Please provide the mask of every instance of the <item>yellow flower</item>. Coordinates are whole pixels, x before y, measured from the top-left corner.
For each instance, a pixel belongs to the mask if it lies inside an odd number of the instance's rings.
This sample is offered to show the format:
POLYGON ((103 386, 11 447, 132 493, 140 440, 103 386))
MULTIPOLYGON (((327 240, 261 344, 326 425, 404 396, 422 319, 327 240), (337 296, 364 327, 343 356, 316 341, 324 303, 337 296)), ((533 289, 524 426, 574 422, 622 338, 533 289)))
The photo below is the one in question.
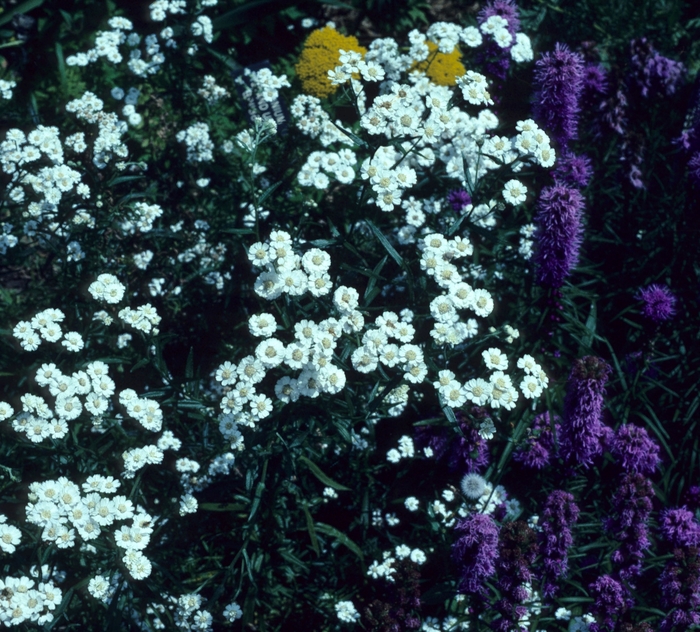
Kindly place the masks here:
POLYGON ((357 39, 351 36, 344 36, 328 26, 311 33, 307 39, 296 67, 297 74, 301 80, 303 92, 321 98, 328 97, 336 91, 338 86, 332 84, 328 78, 327 73, 339 65, 340 50, 360 52, 363 56, 367 51, 365 47, 360 46, 357 39))
POLYGON ((446 86, 451 86, 456 85, 456 77, 465 75, 466 70, 461 61, 461 53, 456 46, 452 52, 447 54, 438 51, 438 46, 431 41, 427 41, 429 52, 427 59, 412 66, 411 70, 417 70, 425 73, 435 84, 446 86))

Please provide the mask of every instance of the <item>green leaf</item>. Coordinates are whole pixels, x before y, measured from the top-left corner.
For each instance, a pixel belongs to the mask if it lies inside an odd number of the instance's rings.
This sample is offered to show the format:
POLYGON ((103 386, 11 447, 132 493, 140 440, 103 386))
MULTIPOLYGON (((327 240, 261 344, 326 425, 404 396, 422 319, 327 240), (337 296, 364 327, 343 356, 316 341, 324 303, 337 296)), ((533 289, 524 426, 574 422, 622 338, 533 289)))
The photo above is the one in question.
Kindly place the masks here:
POLYGON ((193 347, 191 347, 188 355, 186 363, 185 376, 188 380, 194 378, 193 357, 193 347))
POLYGON ((371 221, 367 220, 366 222, 372 232, 389 254, 401 267, 405 267, 403 259, 390 243, 387 239, 382 233, 371 221))
POLYGON ((316 530, 320 532, 333 537, 349 549, 358 556, 360 560, 364 563, 364 556, 362 551, 357 544, 352 541, 348 536, 337 529, 324 523, 316 523, 316 530))
POLYGON ((329 477, 311 460, 304 456, 300 456, 299 459, 305 462, 313 474, 317 478, 326 485, 340 491, 351 491, 349 488, 338 483, 329 477))
POLYGON ((41 6, 44 2, 44 0, 26 0, 26 1, 5 13, 0 15, 0 25, 6 24, 6 23, 11 21, 14 15, 27 13, 33 9, 41 6))
POLYGON ((312 547, 316 554, 316 555, 320 557, 320 549, 317 536, 312 517, 309 510, 306 501, 301 502, 301 507, 305 515, 306 523, 310 538, 312 547))
POLYGON ((270 186, 262 193, 258 199, 257 204, 262 205, 265 200, 282 184, 282 181, 275 183, 270 186))
POLYGON ((263 9, 260 8, 271 4, 280 4, 280 0, 252 0, 245 4, 219 16, 213 20, 212 24, 213 30, 221 30, 226 29, 247 23, 251 18, 251 13, 260 11, 265 12, 273 12, 271 7, 263 9))
POLYGON ((215 512, 238 512, 245 511, 246 505, 239 503, 202 503, 197 506, 203 510, 215 512))

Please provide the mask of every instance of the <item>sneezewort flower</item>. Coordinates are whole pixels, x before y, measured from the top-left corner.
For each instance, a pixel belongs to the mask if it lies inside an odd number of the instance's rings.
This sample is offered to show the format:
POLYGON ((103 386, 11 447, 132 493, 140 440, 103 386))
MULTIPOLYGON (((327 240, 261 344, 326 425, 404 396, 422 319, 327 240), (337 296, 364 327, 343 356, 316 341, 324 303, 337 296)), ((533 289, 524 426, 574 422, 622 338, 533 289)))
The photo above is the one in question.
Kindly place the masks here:
POLYGON ((540 194, 537 213, 535 217, 537 248, 534 258, 537 266, 538 283, 555 288, 561 287, 565 279, 577 263, 582 236, 581 216, 584 205, 584 198, 577 189, 561 185, 542 188, 540 194))

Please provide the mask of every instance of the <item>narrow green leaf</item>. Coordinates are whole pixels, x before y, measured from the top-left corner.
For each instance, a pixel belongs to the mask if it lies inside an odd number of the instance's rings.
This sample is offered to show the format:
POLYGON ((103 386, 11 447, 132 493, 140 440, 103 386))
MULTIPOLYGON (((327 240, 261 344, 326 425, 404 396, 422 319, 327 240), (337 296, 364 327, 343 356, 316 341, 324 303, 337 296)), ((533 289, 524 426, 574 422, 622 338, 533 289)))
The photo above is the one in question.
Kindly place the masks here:
POLYGON ((299 459, 306 463, 309 468, 316 478, 317 478, 326 485, 340 491, 350 491, 350 488, 347 487, 338 483, 325 474, 313 461, 304 456, 300 456, 299 459))
POLYGON ((308 508, 307 502, 301 502, 301 507, 305 515, 306 523, 309 534, 311 541, 311 545, 317 556, 320 556, 320 549, 317 536, 312 517, 308 508))
POLYGON ((188 380, 194 378, 193 357, 193 347, 191 347, 188 355, 186 363, 185 376, 188 380))
POLYGON ((367 220, 366 222, 372 232, 386 250, 391 257, 402 267, 404 267, 404 263, 403 259, 390 243, 387 239, 377 227, 371 221, 367 220))
POLYGON ((270 186, 262 193, 258 199, 257 204, 262 205, 265 200, 282 184, 282 181, 275 183, 270 186))
POLYGON ((65 61, 61 44, 57 41, 55 44, 55 49, 57 60, 58 68, 60 76, 61 81, 61 85, 65 87, 66 81, 66 70, 65 61))
POLYGON ((240 512, 246 510, 246 505, 239 503, 202 503, 197 506, 202 510, 216 512, 240 512))
POLYGON ((362 551, 358 545, 354 542, 345 534, 333 527, 324 523, 316 523, 316 530, 320 532, 333 537, 349 549, 358 556, 360 560, 364 563, 364 556, 362 551))
POLYGON ((14 15, 27 13, 33 9, 41 6, 44 2, 44 0, 26 0, 26 1, 12 9, 0 15, 0 25, 6 24, 6 23, 11 21, 14 15))

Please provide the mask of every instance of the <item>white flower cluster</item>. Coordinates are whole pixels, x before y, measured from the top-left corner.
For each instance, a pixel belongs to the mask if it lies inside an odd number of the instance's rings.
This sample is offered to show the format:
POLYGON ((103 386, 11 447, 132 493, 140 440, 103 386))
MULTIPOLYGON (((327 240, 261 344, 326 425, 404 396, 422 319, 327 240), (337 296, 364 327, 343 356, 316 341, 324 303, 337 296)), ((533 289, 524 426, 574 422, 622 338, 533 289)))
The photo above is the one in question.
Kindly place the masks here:
POLYGON ((413 458, 415 455, 415 450, 413 441, 409 436, 405 435, 399 439, 399 445, 398 449, 391 449, 387 454, 387 460, 392 463, 398 463, 403 458, 413 458))
POLYGON ((533 224, 526 224, 520 227, 519 232, 521 236, 519 245, 518 252, 525 260, 530 260, 534 252, 534 235, 537 227, 533 224))
POLYGON ((132 389, 125 389, 119 393, 119 400, 121 404, 132 418, 136 420, 146 429, 153 432, 158 432, 162 429, 163 414, 159 404, 154 400, 146 398, 139 398, 136 392, 132 389))
POLYGON ((90 188, 81 181, 81 174, 64 163, 63 149, 59 136, 58 128, 40 125, 27 135, 19 129, 11 129, 7 132, 5 140, 0 144, 0 164, 4 172, 12 175, 8 188, 9 199, 18 204, 25 202, 28 186, 36 194, 40 196, 40 201, 32 201, 27 205, 24 215, 29 217, 55 219, 57 206, 64 195, 74 190, 83 197, 90 197, 90 188), (29 167, 30 163, 38 163, 35 172, 30 171, 29 167), (42 157, 47 158, 52 164, 42 166, 42 157))
POLYGON ((286 87, 291 87, 289 80, 285 74, 278 76, 274 75, 269 68, 265 68, 255 71, 246 68, 243 72, 242 76, 237 77, 236 83, 245 85, 245 81, 243 77, 247 78, 251 85, 243 91, 243 98, 250 98, 253 93, 258 94, 265 102, 272 103, 278 99, 280 89, 286 87))
POLYGON ((211 75, 205 75, 203 79, 203 83, 202 87, 198 89, 197 93, 205 99, 210 104, 214 104, 224 98, 230 96, 228 90, 216 84, 215 78, 211 75))
POLYGON ((474 71, 469 70, 462 76, 457 78, 457 86, 461 89, 463 98, 469 103, 473 105, 493 105, 493 101, 488 91, 488 84, 485 76, 474 71))
MULTIPOLYGON (((84 410, 93 416, 93 422, 101 417, 109 409, 109 398, 115 393, 115 384, 108 374, 108 366, 102 362, 97 361, 89 364, 84 371, 80 370, 70 375, 63 374, 53 363, 43 363, 36 373, 35 378, 38 385, 47 389, 55 399, 53 409, 43 397, 27 393, 21 397, 22 411, 15 418, 12 423, 14 429, 27 435, 28 439, 37 444, 47 438, 62 439, 68 434, 68 422, 79 417, 84 410)), ((3 401, 0 405, 0 420, 6 419, 15 414, 12 408, 3 401)))
POLYGON ((65 314, 59 309, 46 309, 38 313, 29 321, 21 321, 13 328, 13 336, 18 339, 23 349, 27 351, 35 351, 43 341, 56 342, 60 340, 63 347, 72 352, 78 352, 85 346, 82 337, 78 332, 72 331, 64 333, 61 328, 60 324, 65 318, 65 314))
POLYGON ((141 232, 148 232, 152 230, 154 221, 163 215, 163 209, 157 204, 148 204, 144 202, 136 202, 133 207, 133 212, 131 217, 121 223, 121 229, 128 234, 134 234, 137 230, 141 232))
POLYGON ((191 25, 190 30, 195 37, 201 36, 207 44, 213 42, 213 26, 211 18, 205 15, 199 15, 191 25))
MULTIPOLYGON (((424 619, 421 625, 420 632, 457 632, 461 630, 469 630, 470 624, 467 619, 458 620, 455 616, 449 615, 442 622, 436 617, 429 616, 424 619)), ((464 595, 457 595, 457 597, 461 597, 464 595)))
MULTIPOLYGON (((216 286, 217 291, 222 291, 226 280, 231 279, 230 271, 221 272, 219 268, 223 265, 228 246, 221 242, 215 244, 209 243, 203 232, 199 232, 196 237, 196 241, 194 245, 181 251, 176 258, 169 258, 169 263, 174 266, 176 261, 183 263, 196 262, 199 269, 202 273, 201 277, 205 284, 216 286)), ((195 228, 205 231, 209 226, 204 222, 195 221, 195 228)), ((181 289, 175 288, 173 292, 177 295, 181 289)))
POLYGON ((17 85, 15 81, 0 80, 0 97, 6 100, 10 100, 12 97, 12 91, 17 85))
POLYGON ((113 17, 108 22, 112 31, 99 31, 96 36, 94 47, 85 52, 80 52, 66 58, 66 64, 70 66, 86 66, 103 58, 114 64, 121 63, 124 58, 119 47, 126 43, 130 48, 128 67, 137 76, 144 77, 157 73, 165 59, 160 49, 156 35, 152 34, 144 38, 145 51, 149 58, 147 62, 143 57, 142 51, 136 47, 141 43, 141 38, 137 33, 125 34, 133 29, 132 23, 124 17, 113 17))
POLYGON ((63 596, 61 590, 51 581, 42 581, 37 584, 31 577, 8 577, 0 578, 0 621, 7 627, 17 626, 26 622, 42 625, 53 621, 54 617, 53 611, 60 605, 63 596))
POLYGON ((0 255, 6 254, 8 248, 14 248, 19 242, 18 238, 11 233, 14 227, 12 224, 4 222, 5 223, 0 224, 0 255))
POLYGON ((303 186, 313 186, 322 190, 328 188, 330 182, 329 175, 342 184, 349 184, 354 181, 356 174, 353 167, 357 162, 356 154, 348 148, 344 148, 336 152, 313 151, 308 157, 297 176, 298 182, 303 186))
POLYGON ((93 157, 93 163, 99 168, 104 168, 114 155, 120 158, 127 158, 129 149, 121 142, 121 137, 128 129, 126 122, 119 120, 116 114, 103 111, 104 102, 87 90, 80 99, 73 100, 66 105, 66 111, 75 113, 78 118, 92 124, 98 123, 98 133, 94 142, 93 157))
POLYGON ((156 0, 149 5, 150 16, 153 21, 164 21, 166 18, 168 13, 174 15, 186 13, 186 0, 156 0))
POLYGON ((191 162, 207 162, 213 160, 213 153, 214 145, 209 136, 209 127, 207 123, 201 122, 193 124, 185 130, 179 131, 176 135, 176 139, 180 142, 184 142, 187 147, 187 159, 191 162))
POLYGON ((60 549, 73 548, 76 544, 76 533, 85 543, 97 539, 104 530, 122 551, 122 561, 134 579, 144 579, 151 574, 151 562, 142 552, 149 543, 155 519, 142 508, 123 495, 110 496, 120 488, 120 482, 111 477, 92 475, 80 486, 65 477, 30 484, 29 502, 26 508, 27 521, 42 528, 42 541, 53 543, 60 549), (119 521, 128 521, 117 529, 114 523, 119 521))
POLYGON ((306 135, 318 139, 323 146, 327 147, 334 143, 339 142, 348 144, 352 142, 349 136, 341 131, 339 120, 336 125, 331 121, 329 116, 320 105, 321 101, 317 97, 301 94, 294 98, 290 111, 295 118, 297 128, 306 135))
POLYGON ((344 601, 340 601, 335 604, 335 608, 339 621, 346 623, 353 623, 360 619, 360 615, 357 611, 352 601, 346 600, 344 601))
POLYGON ((123 299, 126 288, 114 275, 107 273, 103 273, 98 276, 97 280, 92 283, 87 289, 95 300, 102 301, 112 304, 117 304, 123 299))
POLYGON ((393 575, 397 572, 393 565, 397 560, 409 558, 413 562, 418 565, 422 565, 428 558, 420 548, 412 549, 406 545, 398 545, 393 552, 382 552, 383 560, 380 564, 377 560, 373 561, 368 570, 368 575, 374 579, 383 577, 390 582, 395 582, 393 575))

